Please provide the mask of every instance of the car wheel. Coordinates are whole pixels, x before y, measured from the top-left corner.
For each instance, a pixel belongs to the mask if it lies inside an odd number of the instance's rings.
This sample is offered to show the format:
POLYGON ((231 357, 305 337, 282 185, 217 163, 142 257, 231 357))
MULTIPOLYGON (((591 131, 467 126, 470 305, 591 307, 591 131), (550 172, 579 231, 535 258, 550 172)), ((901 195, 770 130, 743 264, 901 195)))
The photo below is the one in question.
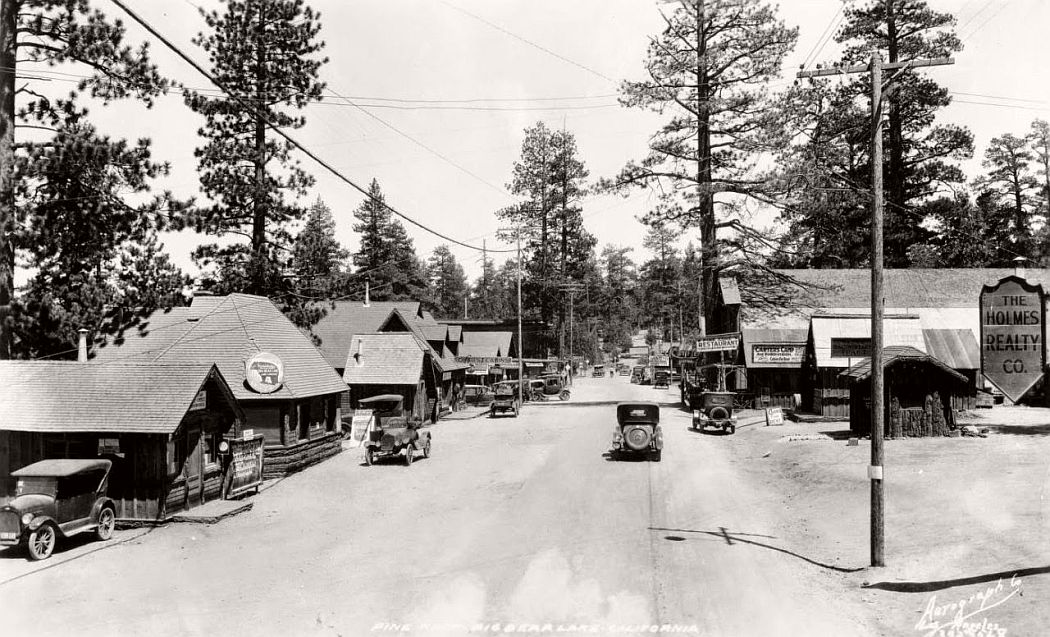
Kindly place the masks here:
POLYGON ((413 456, 414 453, 412 445, 408 445, 405 449, 405 462, 406 466, 410 466, 414 460, 413 456))
POLYGON ((373 448, 369 447, 365 449, 365 461, 366 465, 371 466, 373 465, 375 460, 373 448))
POLYGON ((559 394, 559 398, 564 401, 569 399, 570 395, 570 393, 568 390, 564 390, 559 394))
POLYGON ((54 549, 56 542, 56 535, 54 527, 51 524, 45 523, 31 533, 28 539, 27 546, 30 555, 33 560, 42 560, 50 557, 54 549))
POLYGON ((98 521, 98 525, 96 529, 96 536, 98 540, 103 541, 109 540, 112 537, 115 525, 115 511, 111 508, 107 506, 100 511, 98 521))
POLYGON ((731 434, 735 434, 735 425, 730 425, 728 428, 728 433, 731 434))

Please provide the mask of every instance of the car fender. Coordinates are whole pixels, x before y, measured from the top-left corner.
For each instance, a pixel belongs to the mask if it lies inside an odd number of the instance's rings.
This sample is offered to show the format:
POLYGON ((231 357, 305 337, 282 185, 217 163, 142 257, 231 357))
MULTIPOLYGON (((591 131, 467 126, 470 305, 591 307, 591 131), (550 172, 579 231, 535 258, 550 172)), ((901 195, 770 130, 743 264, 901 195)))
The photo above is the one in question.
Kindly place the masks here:
POLYGON ((26 530, 31 532, 37 530, 46 523, 51 523, 55 528, 59 535, 64 535, 61 530, 60 526, 54 518, 48 515, 39 515, 34 517, 26 527, 26 530))
POLYGON ((111 498, 103 496, 97 499, 91 510, 91 518, 93 523, 97 523, 102 509, 107 506, 113 509, 115 515, 116 508, 115 503, 111 498))
POLYGON ((662 450, 663 446, 663 434, 662 427, 658 425, 655 427, 654 438, 654 442, 656 450, 662 450))
POLYGON ((415 445, 418 449, 423 446, 429 442, 431 438, 431 432, 427 431, 420 431, 418 439, 415 445))

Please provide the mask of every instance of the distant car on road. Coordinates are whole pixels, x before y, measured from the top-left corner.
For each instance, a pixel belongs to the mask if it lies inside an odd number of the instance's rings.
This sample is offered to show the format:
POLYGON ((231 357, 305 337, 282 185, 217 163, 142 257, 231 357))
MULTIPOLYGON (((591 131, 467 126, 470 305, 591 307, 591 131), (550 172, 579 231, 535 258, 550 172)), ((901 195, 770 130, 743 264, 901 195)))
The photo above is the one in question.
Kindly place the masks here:
POLYGON ((510 412, 512 416, 517 417, 520 409, 522 400, 521 391, 521 384, 517 381, 504 381, 496 385, 494 399, 490 407, 490 417, 494 417, 498 413, 505 413, 510 412))
POLYGON ((37 462, 12 472, 12 477, 16 478, 15 497, 0 508, 0 545, 11 546, 24 544, 33 560, 43 560, 52 555, 59 537, 67 537, 85 532, 94 532, 98 540, 109 540, 112 536, 116 518, 114 501, 106 495, 111 461, 106 459, 51 459, 37 462))
POLYGON ((467 404, 489 405, 494 398, 494 393, 492 389, 483 385, 465 385, 463 389, 464 399, 467 404))

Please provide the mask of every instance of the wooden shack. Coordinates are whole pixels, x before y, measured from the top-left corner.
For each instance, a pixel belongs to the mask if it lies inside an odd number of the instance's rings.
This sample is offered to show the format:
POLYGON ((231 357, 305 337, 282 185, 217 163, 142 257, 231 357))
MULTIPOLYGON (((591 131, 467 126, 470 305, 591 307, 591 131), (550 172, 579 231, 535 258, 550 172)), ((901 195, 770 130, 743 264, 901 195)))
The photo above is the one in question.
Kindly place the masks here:
MULTIPOLYGON (((891 346, 883 349, 885 424, 885 436, 891 438, 945 436, 955 427, 955 411, 951 405, 957 404, 957 397, 967 393, 969 384, 966 377, 938 359, 915 348, 906 346, 891 346)), ((842 372, 841 377, 849 384, 850 398, 850 429, 859 435, 869 434, 871 429, 870 405, 871 385, 871 362, 870 357, 842 372)))
POLYGON ((108 494, 115 501, 117 518, 127 521, 158 521, 176 512, 223 497, 229 483, 230 460, 219 452, 222 441, 241 438, 244 415, 222 373, 215 364, 89 363, 45 361, 0 361, 0 444, 0 478, 7 479, 14 470, 43 459, 106 457, 113 461, 108 494))

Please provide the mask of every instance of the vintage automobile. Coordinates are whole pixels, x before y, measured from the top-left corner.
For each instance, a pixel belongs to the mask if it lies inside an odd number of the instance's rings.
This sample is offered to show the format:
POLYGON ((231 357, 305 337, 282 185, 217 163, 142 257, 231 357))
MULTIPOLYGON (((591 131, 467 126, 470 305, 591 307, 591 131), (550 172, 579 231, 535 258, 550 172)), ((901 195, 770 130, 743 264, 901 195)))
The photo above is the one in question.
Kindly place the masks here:
POLYGON ((642 383, 644 372, 643 373, 644 368, 641 366, 635 366, 632 370, 630 380, 631 383, 640 384, 642 383))
POLYGON ((617 428, 613 438, 612 449, 613 455, 624 454, 648 454, 652 460, 660 461, 663 447, 663 432, 659 424, 660 414, 659 405, 651 402, 640 402, 638 403, 621 403, 617 405, 617 428))
POLYGON ((516 418, 520 410, 522 400, 521 391, 521 384, 517 381, 505 381, 495 385, 495 393, 493 401, 490 407, 489 417, 494 417, 498 413, 505 413, 509 412, 516 418))
POLYGON ((617 366, 619 376, 629 376, 631 373, 631 369, 630 365, 625 364, 621 364, 617 366))
POLYGON ((605 369, 604 365, 595 365, 592 372, 592 377, 596 378, 605 376, 605 369))
POLYGON ((403 454, 405 465, 411 465, 416 452, 421 452, 426 459, 431 455, 431 435, 420 420, 404 413, 402 396, 395 394, 384 394, 363 399, 359 401, 363 408, 373 410, 373 419, 365 446, 365 463, 370 466, 379 459, 403 454))
POLYGON ((723 432, 731 434, 735 433, 737 419, 733 412, 733 408, 735 393, 727 391, 705 391, 700 394, 699 400, 693 407, 692 426, 694 430, 701 431, 708 427, 720 428, 723 432))
POLYGON ((654 388, 669 388, 670 384, 670 371, 664 370, 657 370, 654 374, 653 379, 654 377, 653 384, 654 388))
POLYGON ((11 473, 16 480, 14 498, 0 508, 0 545, 8 546, 25 545, 32 560, 43 560, 51 555, 59 538, 92 531, 99 540, 109 540, 112 536, 116 519, 114 502, 106 494, 112 461, 105 459, 52 459, 36 462, 11 473))
POLYGON ((561 400, 568 400, 571 394, 570 390, 566 388, 563 380, 560 374, 553 373, 551 374, 545 374, 540 377, 543 382, 542 392, 545 397, 552 397, 556 396, 561 400))
POLYGON ((465 385, 463 388, 464 401, 468 404, 487 405, 491 403, 494 397, 494 393, 492 389, 483 385, 465 385))

